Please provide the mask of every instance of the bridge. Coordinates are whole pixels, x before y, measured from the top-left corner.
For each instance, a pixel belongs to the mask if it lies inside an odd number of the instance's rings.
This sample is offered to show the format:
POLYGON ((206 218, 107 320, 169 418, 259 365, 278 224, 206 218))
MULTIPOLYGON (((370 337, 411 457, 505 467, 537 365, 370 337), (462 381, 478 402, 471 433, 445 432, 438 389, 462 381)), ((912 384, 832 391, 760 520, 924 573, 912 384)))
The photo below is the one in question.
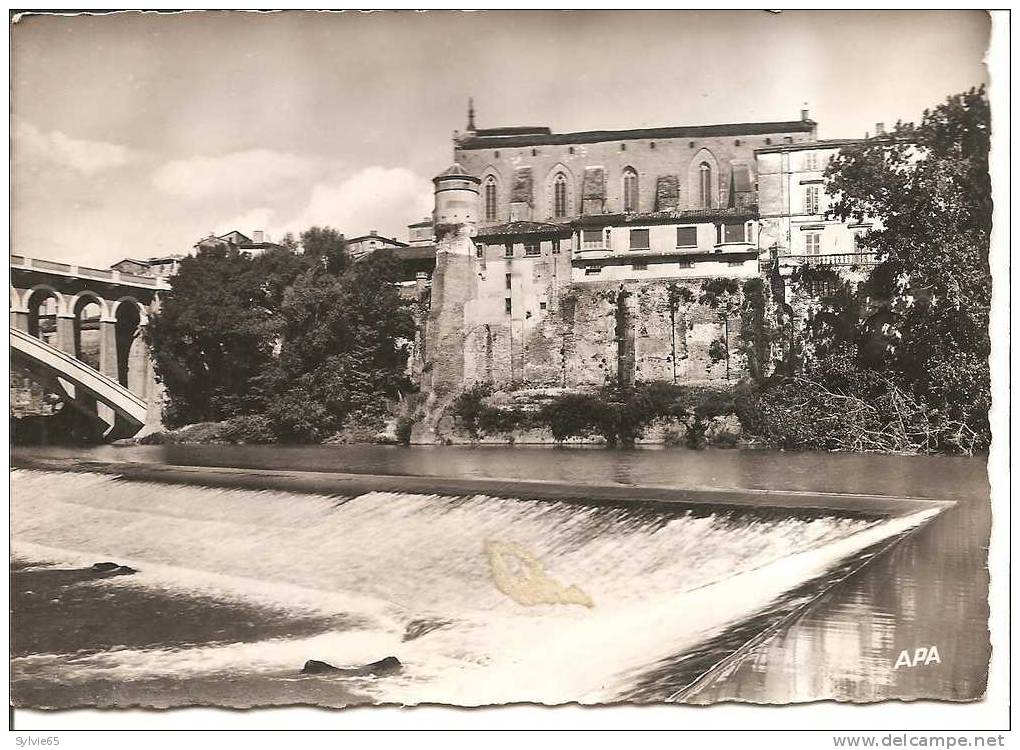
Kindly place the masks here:
POLYGON ((10 259, 11 280, 10 301, 10 341, 12 366, 77 411, 95 421, 106 438, 124 437, 159 428, 163 393, 155 377, 144 334, 149 315, 158 309, 160 292, 170 289, 167 279, 12 255, 10 259))

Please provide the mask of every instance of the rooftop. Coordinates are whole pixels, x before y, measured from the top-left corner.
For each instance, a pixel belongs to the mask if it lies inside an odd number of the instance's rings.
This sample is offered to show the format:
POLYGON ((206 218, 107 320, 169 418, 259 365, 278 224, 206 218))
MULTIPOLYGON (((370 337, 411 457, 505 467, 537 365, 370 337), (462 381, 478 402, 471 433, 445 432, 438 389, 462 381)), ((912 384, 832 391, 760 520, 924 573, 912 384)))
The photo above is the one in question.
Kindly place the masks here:
POLYGON ((494 137, 524 135, 550 135, 551 131, 549 127, 535 126, 518 126, 514 127, 509 127, 482 129, 478 129, 473 132, 476 137, 494 137))
POLYGON ((129 262, 147 266, 156 265, 179 261, 185 257, 184 255, 176 254, 159 257, 152 257, 147 259, 129 258, 124 258, 111 265, 117 265, 122 263, 129 262))
POLYGON ((431 259, 435 257, 436 251, 435 245, 420 245, 418 246, 408 246, 397 248, 391 250, 398 259, 405 261, 422 260, 431 259))
POLYGON ((376 234, 368 234, 355 237, 347 238, 345 239, 348 244, 365 240, 381 240, 401 247, 407 245, 404 242, 391 238, 376 234))
POLYGON ((891 141, 892 138, 873 138, 818 139, 790 144, 782 144, 762 147, 755 149, 755 153, 771 153, 790 152, 826 148, 836 148, 878 141, 891 141))
POLYGON ((434 178, 433 181, 448 177, 467 177, 473 179, 477 179, 470 175, 467 171, 460 163, 455 162, 434 178))
POLYGON ((745 220, 758 218, 758 206, 753 204, 748 206, 729 207, 723 208, 678 210, 636 213, 596 214, 579 216, 574 222, 580 226, 602 226, 624 224, 654 224, 688 222, 694 223, 728 219, 745 220))
POLYGON ((571 229, 569 224, 561 224, 544 222, 524 221, 516 221, 502 224, 479 228, 477 236, 482 237, 505 236, 509 235, 532 234, 569 236, 571 229))
POLYGON ((809 119, 790 121, 718 124, 713 125, 681 126, 620 130, 585 131, 559 134, 551 133, 548 128, 499 128, 470 132, 461 137, 456 147, 465 150, 518 146, 559 145, 641 139, 693 138, 728 136, 747 136, 784 133, 812 133, 816 127, 816 123, 809 119))

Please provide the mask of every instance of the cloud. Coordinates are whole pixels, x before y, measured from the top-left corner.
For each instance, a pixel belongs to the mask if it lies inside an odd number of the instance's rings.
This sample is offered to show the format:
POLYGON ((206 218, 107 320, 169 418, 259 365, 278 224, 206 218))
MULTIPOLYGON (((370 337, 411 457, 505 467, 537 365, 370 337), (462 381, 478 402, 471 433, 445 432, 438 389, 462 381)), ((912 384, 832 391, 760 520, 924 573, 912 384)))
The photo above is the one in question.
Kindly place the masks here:
POLYGON ((346 179, 325 181, 313 186, 306 207, 284 227, 285 231, 299 232, 311 226, 324 225, 335 227, 349 236, 365 234, 374 228, 389 236, 404 237, 407 224, 420 219, 431 211, 433 203, 432 183, 407 169, 372 166, 357 172, 346 179))
POLYGON ((15 131, 14 148, 16 156, 27 167, 35 167, 41 164, 63 166, 86 175, 92 175, 98 172, 123 166, 134 160, 137 154, 130 148, 112 143, 73 138, 60 131, 44 132, 28 122, 19 122, 15 131))
POLYGON ((198 202, 229 198, 240 200, 254 198, 265 199, 266 195, 279 195, 293 190, 295 183, 314 180, 315 164, 311 159, 293 154, 264 149, 252 149, 211 157, 197 157, 167 162, 156 169, 152 176, 153 185, 165 194, 198 202))
MULTIPOLYGON (((272 208, 263 206, 248 210, 225 221, 213 233, 221 234, 235 229, 250 236, 253 231, 270 229, 274 224, 274 218, 278 212, 272 208)), ((274 234, 272 239, 280 239, 274 234)))

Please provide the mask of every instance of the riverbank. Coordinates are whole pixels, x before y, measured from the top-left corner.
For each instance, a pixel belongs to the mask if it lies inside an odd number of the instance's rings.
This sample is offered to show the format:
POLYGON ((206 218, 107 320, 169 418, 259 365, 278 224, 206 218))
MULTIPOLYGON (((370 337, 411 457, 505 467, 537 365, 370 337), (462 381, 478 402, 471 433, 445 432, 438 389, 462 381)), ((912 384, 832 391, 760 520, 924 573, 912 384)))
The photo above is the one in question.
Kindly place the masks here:
MULTIPOLYGON (((486 432, 460 425, 452 416, 439 421, 438 429, 430 431, 425 425, 404 423, 406 429, 401 430, 401 420, 392 420, 383 426, 358 426, 339 432, 316 445, 478 445, 503 446, 523 445, 612 447, 605 437, 597 434, 557 437, 550 426, 520 426, 486 432)), ((176 429, 156 431, 137 438, 126 438, 115 441, 117 446, 148 445, 254 445, 282 443, 266 434, 256 435, 238 430, 232 421, 193 423, 176 429)), ((698 430, 697 447, 754 447, 755 439, 743 436, 739 421, 733 414, 709 419, 698 430)), ((678 418, 662 418, 653 421, 633 442, 641 446, 692 447, 689 437, 692 421, 678 418)))

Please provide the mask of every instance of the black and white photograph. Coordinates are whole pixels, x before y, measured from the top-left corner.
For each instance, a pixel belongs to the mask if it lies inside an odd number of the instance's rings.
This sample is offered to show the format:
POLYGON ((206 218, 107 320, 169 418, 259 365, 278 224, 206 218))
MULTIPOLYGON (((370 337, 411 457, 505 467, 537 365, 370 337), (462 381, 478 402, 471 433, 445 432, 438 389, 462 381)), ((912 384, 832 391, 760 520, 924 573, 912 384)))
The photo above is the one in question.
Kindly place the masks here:
POLYGON ((524 729, 543 715, 614 728, 602 710, 655 706, 656 727, 829 730, 836 747, 871 735, 906 747, 951 729, 978 747, 1007 747, 1009 444, 1009 69, 990 63, 993 39, 1008 39, 1008 10, 493 10, 19 11, 10 12, 9 562, 10 730, 23 739, 59 727, 188 729, 199 706, 204 728, 245 728, 272 707, 303 707, 323 729, 354 721, 413 722, 440 709, 436 723, 524 729), (933 735, 867 734, 891 705, 881 725, 933 735))

